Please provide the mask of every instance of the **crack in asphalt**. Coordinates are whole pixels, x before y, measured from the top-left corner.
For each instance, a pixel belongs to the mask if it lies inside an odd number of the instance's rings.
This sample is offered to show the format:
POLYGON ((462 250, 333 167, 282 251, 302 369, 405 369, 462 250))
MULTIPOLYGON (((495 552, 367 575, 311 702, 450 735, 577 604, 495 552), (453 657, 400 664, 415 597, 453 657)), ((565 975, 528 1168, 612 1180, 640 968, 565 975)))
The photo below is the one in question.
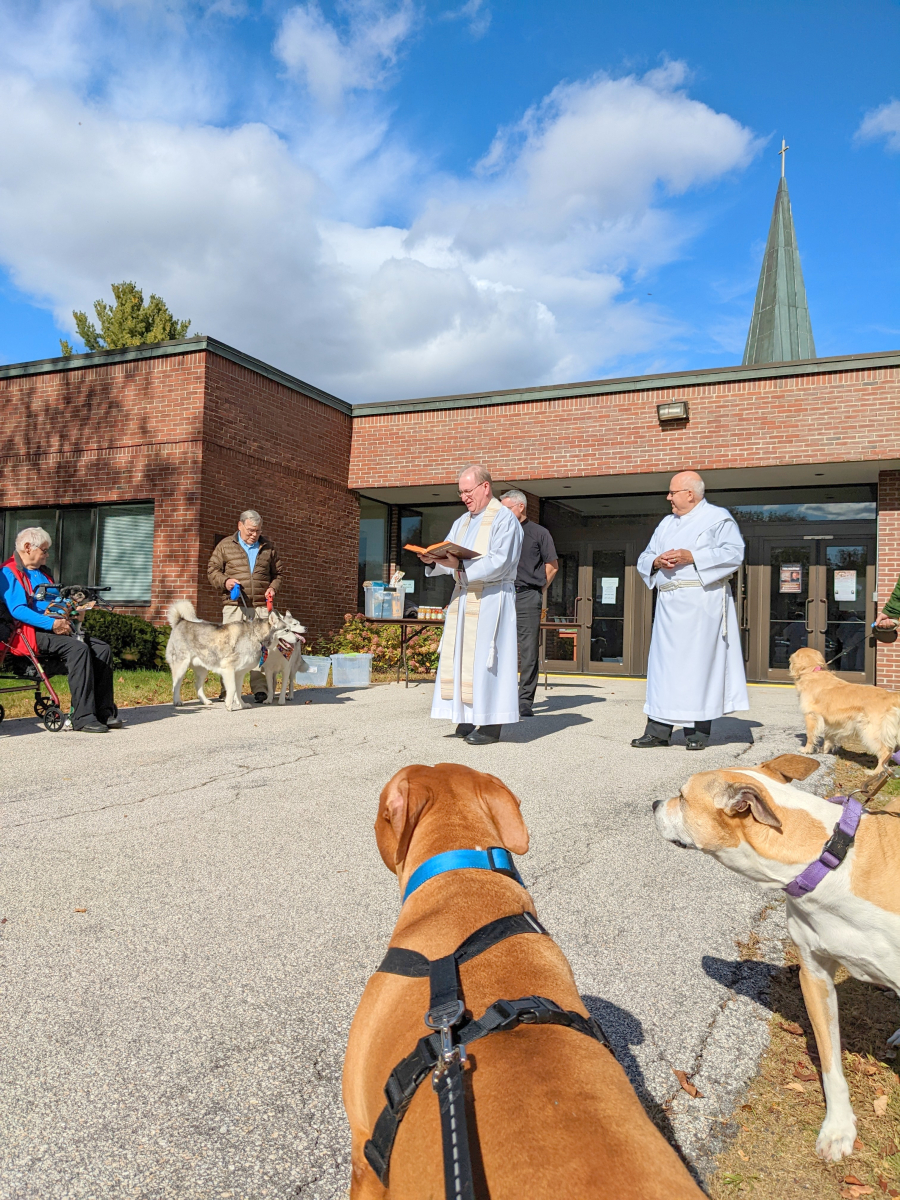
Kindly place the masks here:
POLYGON ((127 808, 165 797, 172 797, 199 790, 224 779, 234 783, 250 774, 261 771, 273 771, 318 756, 318 752, 313 749, 309 752, 277 764, 266 763, 259 766, 246 766, 240 765, 228 772, 215 775, 201 782, 183 787, 123 802, 114 802, 96 807, 48 816, 26 821, 12 823, 8 828, 14 828, 72 819, 76 817, 119 808, 127 808), (237 770, 242 774, 236 775, 237 770))

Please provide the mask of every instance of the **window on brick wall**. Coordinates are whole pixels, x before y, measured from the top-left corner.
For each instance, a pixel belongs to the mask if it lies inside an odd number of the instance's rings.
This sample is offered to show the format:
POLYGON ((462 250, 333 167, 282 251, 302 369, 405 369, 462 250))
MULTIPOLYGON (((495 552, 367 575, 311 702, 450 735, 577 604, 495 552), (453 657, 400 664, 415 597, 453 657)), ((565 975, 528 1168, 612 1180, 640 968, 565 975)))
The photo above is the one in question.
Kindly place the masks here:
POLYGON ((11 509, 1 513, 4 560, 12 554, 17 533, 22 529, 33 526, 43 528, 50 535, 52 542, 47 565, 51 574, 62 585, 84 584, 111 588, 103 599, 117 605, 146 605, 151 599, 154 526, 154 506, 152 502, 53 508, 11 509))
POLYGON ((363 583, 367 581, 379 581, 386 582, 389 509, 387 505, 360 496, 360 533, 358 563, 358 607, 363 612, 364 600, 363 583))

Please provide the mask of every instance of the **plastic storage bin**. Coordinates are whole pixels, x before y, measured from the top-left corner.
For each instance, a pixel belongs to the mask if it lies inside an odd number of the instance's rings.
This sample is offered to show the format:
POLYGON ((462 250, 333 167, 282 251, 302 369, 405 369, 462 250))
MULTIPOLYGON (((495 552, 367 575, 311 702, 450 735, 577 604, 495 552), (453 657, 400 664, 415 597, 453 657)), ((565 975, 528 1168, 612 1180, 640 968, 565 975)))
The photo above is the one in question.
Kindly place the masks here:
POLYGON ((295 673, 295 687, 323 687, 327 686, 329 674, 331 667, 331 656, 318 656, 304 655, 303 657, 308 666, 308 670, 295 673))
POLYGON ((373 655, 369 653, 359 653, 355 654, 332 654, 331 659, 333 671, 333 686, 338 687, 366 687, 370 685, 371 677, 371 666, 373 655))
POLYGON ((365 616, 374 619, 396 619, 402 617, 406 591, 388 588, 383 585, 364 586, 365 600, 365 616))

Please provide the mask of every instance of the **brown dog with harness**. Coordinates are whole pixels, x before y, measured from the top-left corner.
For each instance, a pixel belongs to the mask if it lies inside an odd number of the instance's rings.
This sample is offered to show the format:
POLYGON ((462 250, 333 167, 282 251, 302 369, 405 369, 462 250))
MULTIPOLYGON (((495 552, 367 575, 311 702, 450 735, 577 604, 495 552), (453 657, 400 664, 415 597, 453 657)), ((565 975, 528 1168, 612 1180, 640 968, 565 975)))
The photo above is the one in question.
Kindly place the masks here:
POLYGON ((568 961, 540 924, 509 852, 525 854, 530 840, 515 797, 498 778, 454 764, 404 767, 382 791, 375 827, 378 847, 385 864, 398 875, 403 903, 386 958, 368 983, 351 1027, 344 1069, 343 1096, 352 1135, 352 1200, 437 1200, 442 1197, 501 1200, 697 1200, 702 1194, 677 1156, 649 1120, 596 1024, 582 1005, 568 961))

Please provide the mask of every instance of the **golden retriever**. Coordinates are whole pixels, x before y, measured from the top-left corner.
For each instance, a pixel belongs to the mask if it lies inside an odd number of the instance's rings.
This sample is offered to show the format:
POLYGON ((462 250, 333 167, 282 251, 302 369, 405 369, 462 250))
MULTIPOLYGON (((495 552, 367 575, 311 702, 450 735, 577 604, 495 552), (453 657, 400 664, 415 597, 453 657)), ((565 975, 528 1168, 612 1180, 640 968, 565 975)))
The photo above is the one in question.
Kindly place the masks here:
POLYGON ((800 696, 800 707, 805 719, 808 740, 802 752, 811 753, 820 739, 824 739, 823 752, 827 753, 836 747, 851 742, 861 745, 866 752, 877 757, 877 766, 868 774, 874 774, 882 770, 900 741, 900 695, 874 686, 854 684, 843 680, 827 669, 823 655, 819 651, 806 647, 796 651, 790 658, 790 671, 800 696))

